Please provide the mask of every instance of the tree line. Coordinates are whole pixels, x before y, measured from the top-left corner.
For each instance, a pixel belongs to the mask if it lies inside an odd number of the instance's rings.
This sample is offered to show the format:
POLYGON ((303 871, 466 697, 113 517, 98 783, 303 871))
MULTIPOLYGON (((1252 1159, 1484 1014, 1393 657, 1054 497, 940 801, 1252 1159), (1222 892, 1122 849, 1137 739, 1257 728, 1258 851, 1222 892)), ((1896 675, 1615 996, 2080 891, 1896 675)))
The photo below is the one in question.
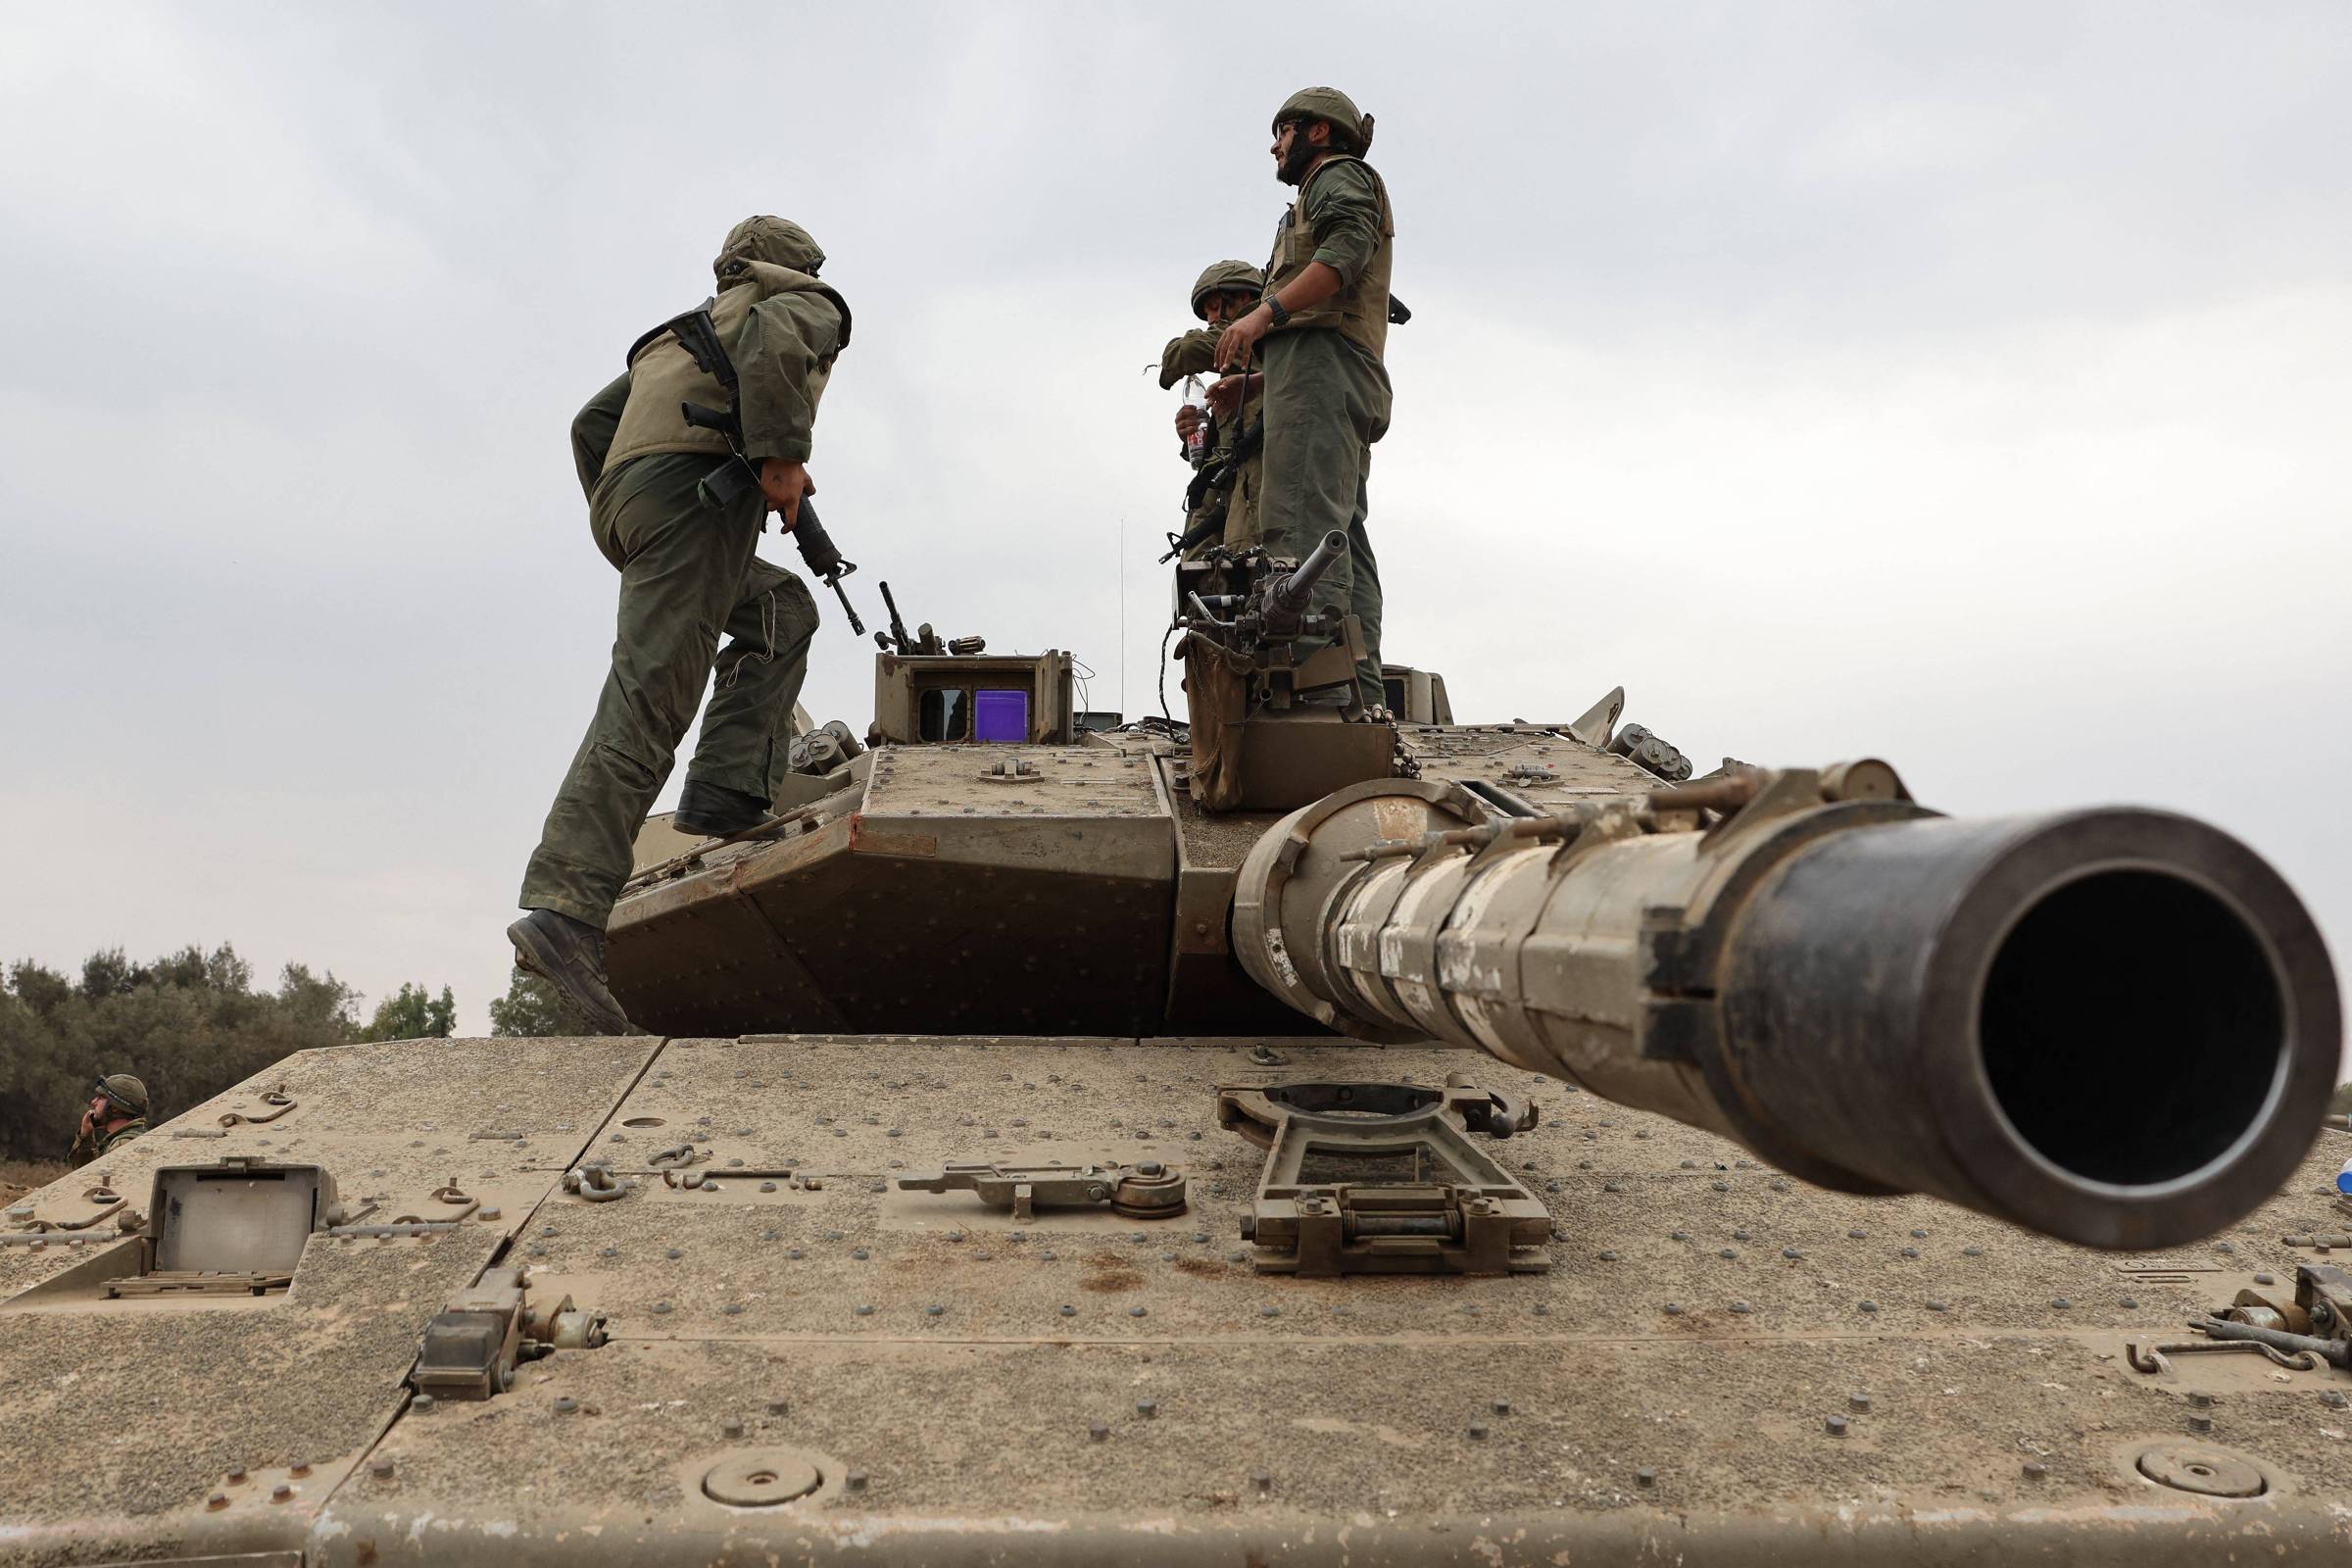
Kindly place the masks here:
MULTIPOLYGON (((274 989, 256 990, 250 964, 225 944, 207 952, 194 946, 149 962, 131 962, 121 948, 102 950, 83 961, 78 980, 27 959, 11 965, 0 988, 0 1159, 50 1160, 63 1158, 98 1076, 116 1072, 135 1073, 147 1086, 157 1124, 305 1049, 355 1042, 448 1037, 455 1028, 453 991, 407 983, 360 1021, 361 995, 329 972, 286 963, 274 989)), ((488 1004, 493 1036, 565 1036, 595 1032, 545 981, 514 971, 507 995, 488 1004)), ((2333 1109, 2352 1110, 2352 1083, 2335 1094, 2333 1109)))
MULTIPOLYGON (((362 995, 329 972, 288 962, 272 988, 256 989, 251 965, 226 943, 208 951, 194 945, 151 961, 133 962, 121 948, 104 949, 83 960, 78 978, 27 959, 11 964, 0 987, 0 1158, 49 1160, 63 1158, 98 1077, 115 1071, 136 1074, 149 1090, 153 1122, 160 1123, 304 1049, 338 1044, 450 1036, 457 1008, 452 989, 406 983, 361 1020, 362 995)), ((506 996, 489 1004, 493 1035, 564 1035, 590 1032, 546 983, 516 971, 506 996)))

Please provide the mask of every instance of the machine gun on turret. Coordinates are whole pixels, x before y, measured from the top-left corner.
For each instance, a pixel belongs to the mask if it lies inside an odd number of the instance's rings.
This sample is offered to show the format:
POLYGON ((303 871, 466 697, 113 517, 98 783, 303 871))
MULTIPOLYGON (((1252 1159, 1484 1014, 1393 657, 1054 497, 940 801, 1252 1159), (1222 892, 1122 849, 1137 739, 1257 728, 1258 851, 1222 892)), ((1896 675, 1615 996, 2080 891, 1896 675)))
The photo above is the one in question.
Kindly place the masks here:
POLYGON ((1187 662, 1186 688, 1194 760, 1191 781, 1194 798, 1209 810, 1288 808, 1347 783, 1389 776, 1395 760, 1395 727, 1360 702, 1355 672, 1364 651, 1357 619, 1332 604, 1312 610, 1317 585, 1348 554, 1347 535, 1333 530, 1301 562, 1269 555, 1262 547, 1219 548, 1177 566, 1175 626, 1185 634, 1176 654, 1187 662))
POLYGON ((1179 567, 1177 623, 1191 642, 1215 646, 1261 676, 1260 695, 1269 706, 1285 708, 1308 693, 1348 686, 1347 711, 1361 711, 1352 690, 1360 634, 1351 617, 1334 606, 1309 613, 1315 586, 1348 552, 1345 533, 1328 532, 1303 561, 1294 563, 1250 546, 1239 551, 1216 550, 1203 560, 1179 567), (1326 645, 1299 661, 1295 657, 1296 645, 1310 638, 1326 645))
POLYGON ((986 639, 977 635, 944 640, 927 621, 909 633, 897 607, 889 582, 878 585, 889 615, 889 631, 874 633, 875 644, 885 653, 906 656, 977 655, 986 649, 986 639))

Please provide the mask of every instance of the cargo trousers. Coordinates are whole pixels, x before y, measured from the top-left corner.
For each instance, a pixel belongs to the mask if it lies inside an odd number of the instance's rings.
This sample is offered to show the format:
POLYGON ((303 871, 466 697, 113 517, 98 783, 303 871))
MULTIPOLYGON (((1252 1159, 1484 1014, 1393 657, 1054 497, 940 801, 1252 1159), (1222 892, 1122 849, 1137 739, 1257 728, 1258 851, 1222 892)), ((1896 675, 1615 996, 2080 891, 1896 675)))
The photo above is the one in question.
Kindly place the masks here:
POLYGON ((724 509, 698 500, 696 484, 715 467, 708 455, 667 454, 634 458, 602 478, 591 500, 591 525, 598 548, 620 572, 616 633, 610 667, 593 719, 550 810, 524 878, 520 906, 554 910, 602 928, 631 869, 635 835, 671 770, 676 751, 712 676, 716 677, 688 772, 689 778, 772 801, 775 777, 786 770, 793 717, 818 617, 811 594, 797 575, 755 557, 765 515, 763 496, 754 487, 724 509))
POLYGON ((1367 533, 1369 447, 1386 433, 1392 409, 1392 388, 1382 363, 1334 329, 1304 328, 1270 333, 1261 344, 1265 431, 1256 519, 1268 553, 1303 559, 1328 531, 1348 536, 1349 554, 1320 580, 1312 609, 1334 605, 1358 617, 1366 657, 1357 665, 1359 695, 1367 708, 1386 702, 1380 669, 1382 595, 1377 564, 1367 533))

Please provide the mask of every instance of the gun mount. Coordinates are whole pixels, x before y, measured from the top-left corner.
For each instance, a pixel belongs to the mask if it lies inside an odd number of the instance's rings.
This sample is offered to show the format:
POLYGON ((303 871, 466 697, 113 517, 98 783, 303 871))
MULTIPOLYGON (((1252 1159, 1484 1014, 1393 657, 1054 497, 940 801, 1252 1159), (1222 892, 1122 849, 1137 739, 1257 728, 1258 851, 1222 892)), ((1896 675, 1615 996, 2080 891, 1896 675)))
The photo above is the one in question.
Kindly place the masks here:
POLYGON ((1391 776, 1396 760, 1396 733, 1385 714, 1366 711, 1357 693, 1355 668, 1362 656, 1361 631, 1354 618, 1334 606, 1311 610, 1316 585, 1348 553, 1347 537, 1337 531, 1326 534, 1301 562, 1271 556, 1261 547, 1216 548, 1176 567, 1177 627, 1183 634, 1175 655, 1184 662, 1193 757, 1190 783, 1194 797, 1210 810, 1280 810, 1297 807, 1351 782, 1391 776))
MULTIPOLYGON (((1352 683, 1353 659, 1360 637, 1349 617, 1333 607, 1310 616, 1308 610, 1316 585, 1348 553, 1347 535, 1335 531, 1325 535, 1303 561, 1292 563, 1253 547, 1217 551, 1177 570, 1179 610, 1175 624, 1185 632, 1188 644, 1213 645, 1262 678, 1262 688, 1253 694, 1263 706, 1284 708, 1318 691, 1340 691, 1352 683), (1296 644, 1310 639, 1326 645, 1302 666, 1294 653, 1296 644)), ((1351 695, 1345 704, 1350 712, 1357 710, 1351 695)))

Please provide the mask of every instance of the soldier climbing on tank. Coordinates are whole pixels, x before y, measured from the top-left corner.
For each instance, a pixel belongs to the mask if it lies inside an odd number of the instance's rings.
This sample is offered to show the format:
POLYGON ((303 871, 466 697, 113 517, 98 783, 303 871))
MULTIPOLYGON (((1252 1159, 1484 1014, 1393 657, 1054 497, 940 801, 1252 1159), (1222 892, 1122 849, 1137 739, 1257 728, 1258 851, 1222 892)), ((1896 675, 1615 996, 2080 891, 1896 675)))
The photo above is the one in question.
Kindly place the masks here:
POLYGON ((1273 118, 1276 177, 1298 192, 1278 225, 1263 301, 1225 328, 1214 355, 1219 369, 1251 371, 1247 386, 1263 397, 1263 481, 1257 499, 1258 527, 1269 553, 1302 559, 1326 531, 1344 531, 1350 545, 1345 561, 1322 579, 1314 606, 1338 605, 1358 618, 1365 650, 1357 670, 1360 698, 1368 710, 1386 702, 1380 675, 1381 586, 1366 530, 1369 450, 1388 430, 1393 394, 1383 361, 1387 325, 1405 315, 1391 308, 1394 213, 1383 180, 1363 159, 1372 139, 1373 120, 1337 89, 1315 86, 1291 95, 1273 118))
MULTIPOLYGON (((1181 453, 1195 472, 1187 491, 1182 553, 1190 559, 1219 544, 1237 545, 1255 538, 1255 499, 1260 480, 1259 455, 1263 431, 1257 396, 1245 396, 1247 376, 1235 375, 1208 388, 1206 412, 1189 402, 1178 409, 1175 420, 1181 453)), ((1163 390, 1186 378, 1212 374, 1215 347, 1223 329, 1256 303, 1263 288, 1263 272, 1244 262, 1214 262, 1200 274, 1190 297, 1192 312, 1206 324, 1172 339, 1163 350, 1159 380, 1163 390)))
POLYGON ((743 831, 762 821, 788 760, 794 710, 818 614, 801 578, 754 555, 771 509, 791 531, 814 487, 806 468, 818 403, 852 324, 844 298, 816 275, 825 257, 808 231, 776 217, 751 217, 730 230, 713 265, 718 292, 710 302, 644 334, 630 350, 627 369, 589 403, 572 424, 573 451, 597 547, 620 573, 616 639, 602 695, 526 870, 519 903, 530 913, 508 928, 521 967, 549 979, 612 1032, 630 1027, 605 977, 604 927, 632 863, 632 838, 672 768, 675 751, 715 669, 716 680, 673 822, 682 830, 710 837, 743 831), (697 346, 714 340, 734 377, 729 387, 697 346))
POLYGON ((114 1073, 98 1078, 69 1153, 69 1163, 76 1167, 100 1158, 148 1131, 149 1096, 142 1080, 128 1073, 114 1073))

